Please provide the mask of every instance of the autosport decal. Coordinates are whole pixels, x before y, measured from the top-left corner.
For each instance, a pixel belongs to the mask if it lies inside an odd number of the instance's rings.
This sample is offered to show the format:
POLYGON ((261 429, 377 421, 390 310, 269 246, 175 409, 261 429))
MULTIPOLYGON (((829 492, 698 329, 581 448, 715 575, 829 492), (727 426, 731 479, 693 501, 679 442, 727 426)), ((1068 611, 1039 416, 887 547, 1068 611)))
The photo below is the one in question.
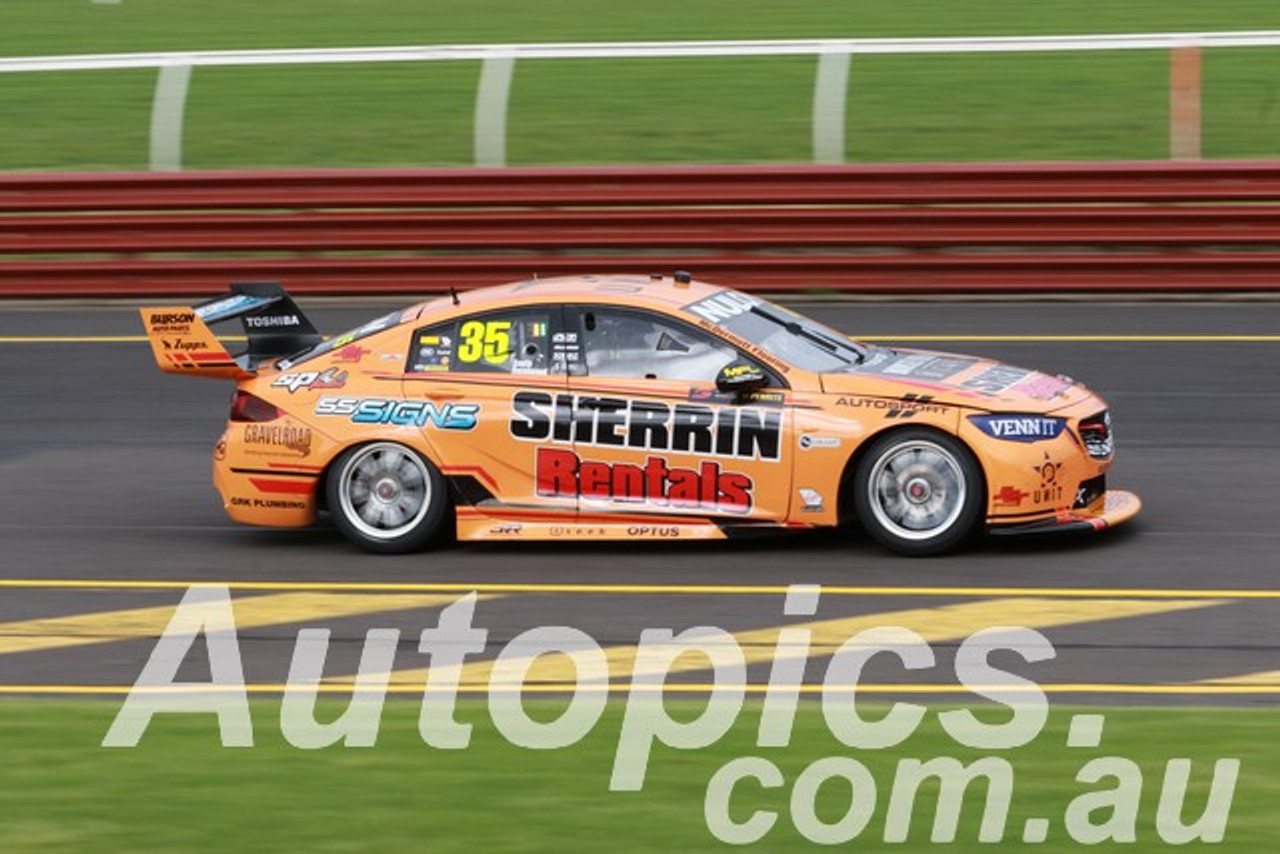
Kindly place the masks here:
POLYGON ((271 383, 271 387, 279 387, 286 388, 292 394, 300 390, 336 389, 344 387, 348 378, 348 372, 334 368, 330 368, 322 372, 308 371, 282 374, 271 383))
POLYGON ((478 404, 449 403, 438 405, 430 401, 410 401, 375 398, 366 399, 335 397, 321 397, 317 403, 315 415, 345 417, 355 424, 381 424, 399 426, 433 427, 437 429, 458 430, 471 430, 476 426, 480 409, 478 404))
POLYGON ((620 447, 657 451, 776 461, 781 457, 781 411, 750 407, 717 407, 692 403, 669 405, 662 402, 601 397, 522 391, 513 396, 510 432, 515 438, 532 441, 620 447))
POLYGON ((1056 439, 1062 434, 1066 424, 1065 419, 1044 416, 1022 415, 975 415, 969 417, 970 421, 986 434, 994 438, 1011 441, 1030 443, 1056 439))
POLYGON ((745 474, 723 471, 719 463, 705 460, 696 469, 671 467, 665 459, 655 456, 648 457, 643 466, 583 460, 576 452, 541 446, 536 454, 536 475, 538 495, 545 497, 593 499, 616 502, 641 503, 678 509, 738 513, 749 512, 753 503, 751 478, 745 474))
POLYGON ((943 414, 948 411, 948 406, 934 403, 933 395, 919 395, 910 392, 897 399, 888 399, 876 397, 838 397, 835 406, 871 409, 885 411, 885 418, 913 418, 917 413, 943 414))

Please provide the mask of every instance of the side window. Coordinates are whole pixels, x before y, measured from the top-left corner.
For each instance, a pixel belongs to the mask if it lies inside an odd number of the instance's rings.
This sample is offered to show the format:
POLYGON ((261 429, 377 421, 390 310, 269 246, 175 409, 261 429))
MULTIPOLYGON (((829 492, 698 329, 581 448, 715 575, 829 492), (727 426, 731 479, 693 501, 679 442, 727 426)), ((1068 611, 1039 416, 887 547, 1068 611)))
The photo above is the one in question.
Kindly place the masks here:
POLYGON ((546 375, 551 364, 550 337, 550 313, 543 309, 497 312, 467 317, 415 331, 409 367, 411 372, 471 372, 546 375))
POLYGON ((651 312, 606 306, 580 308, 579 316, 586 366, 585 374, 592 376, 702 382, 713 382, 719 370, 740 356, 734 347, 702 331, 651 312))
POLYGON ((409 372, 415 373, 438 372, 447 372, 450 368, 453 358, 453 347, 456 322, 450 322, 437 325, 416 331, 413 336, 409 361, 409 372))

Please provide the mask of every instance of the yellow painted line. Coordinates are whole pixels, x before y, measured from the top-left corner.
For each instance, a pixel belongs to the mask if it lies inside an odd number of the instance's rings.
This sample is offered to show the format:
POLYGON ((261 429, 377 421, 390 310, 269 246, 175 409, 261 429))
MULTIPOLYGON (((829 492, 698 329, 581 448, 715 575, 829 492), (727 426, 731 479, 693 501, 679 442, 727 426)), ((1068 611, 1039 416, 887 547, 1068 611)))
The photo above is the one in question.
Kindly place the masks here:
MULTIPOLYGON (((170 605, 0 623, 0 655, 42 651, 120 641, 159 637, 178 606, 170 605)), ((293 593, 232 600, 238 630, 354 616, 364 614, 432 607, 450 603, 455 597, 444 595, 338 595, 326 593, 293 593)))
POLYGON ((1204 685, 1270 686, 1280 687, 1280 670, 1273 670, 1226 677, 1217 677, 1200 681, 1195 684, 1204 685))
MULTIPOLYGON (((1021 626, 1041 628, 1177 612, 1223 604, 1217 601, 1180 602, 1127 600, 1072 601, 1026 598, 993 600, 869 614, 743 631, 733 634, 748 666, 790 660, 830 656, 851 637, 864 630, 885 626, 901 626, 913 630, 929 643, 963 639, 980 630, 996 626, 1021 626), (811 632, 809 645, 777 647, 781 628, 807 629, 811 632)), ((577 669, 567 655, 561 654, 522 659, 531 666, 525 681, 547 684, 573 685, 577 678, 577 669)), ((614 680, 635 678, 641 671, 637 664, 638 645, 623 645, 604 648, 610 676, 614 680)), ((489 685, 495 661, 485 659, 453 669, 459 684, 489 685)), ((710 670, 710 662, 704 655, 682 655, 666 667, 644 673, 689 673, 710 670)), ((426 667, 392 672, 392 683, 425 686, 428 671, 426 667)), ((348 683, 354 681, 354 677, 337 677, 330 681, 348 683)))
POLYGON ((146 336, 4 336, 0 338, 0 343, 9 344, 72 343, 134 343, 147 341, 146 336))
MULTIPOLYGON (((1280 335, 1258 334, 1211 335, 1195 334, 1124 334, 1102 335, 1080 334, 1042 335, 948 334, 947 335, 878 335, 856 336, 858 341, 879 342, 950 342, 973 343, 1280 343, 1280 335)), ((0 336, 0 344, 145 343, 148 339, 143 335, 124 335, 120 336, 0 336)), ((218 336, 221 341, 242 342, 248 339, 244 336, 218 336)))
MULTIPOLYGON (((786 595, 789 585, 757 585, 494 583, 249 581, 244 580, 78 579, 41 579, 0 579, 0 589, 151 590, 184 590, 201 584, 218 584, 240 592, 271 592, 296 591, 410 593, 550 594, 612 595, 786 595)), ((821 585, 823 595, 845 596, 1022 597, 1075 599, 1099 599, 1122 598, 1211 600, 1230 599, 1280 599, 1280 590, 1103 588, 1011 587, 875 586, 821 585)))
MULTIPOLYGON (((0 344, 45 344, 49 343, 60 344, 91 343, 146 343, 149 339, 144 335, 123 335, 119 336, 0 336, 0 344)), ((220 341, 243 342, 247 340, 247 336, 218 336, 220 341)))
MULTIPOLYGON (((1071 683, 1049 683, 1023 689, 1013 686, 964 686, 958 685, 905 683, 901 684, 858 684, 858 692, 869 695, 940 695, 975 694, 975 689, 994 692, 1041 691, 1048 694, 1192 695, 1280 695, 1280 686, 1215 685, 1211 684, 1071 683)), ((0 695, 36 695, 51 696, 80 695, 125 696, 135 689, 131 685, 92 685, 0 684, 0 695)), ((708 694, 717 689, 740 688, 749 695, 765 694, 769 688, 766 684, 725 685, 717 686, 710 683, 675 683, 662 686, 636 685, 639 690, 660 691, 665 694, 708 694)), ((282 694, 291 689, 287 684, 252 683, 245 686, 246 694, 282 694)), ((584 685, 581 690, 621 694, 632 691, 631 684, 616 683, 584 685)), ((321 694, 350 695, 353 686, 340 684, 320 684, 307 687, 321 694)), ((523 686, 523 692, 531 694, 565 694, 567 689, 561 685, 530 685, 523 686)), ((387 694, 422 697, 422 687, 390 685, 387 694)), ((458 688, 459 695, 483 695, 488 693, 487 686, 463 685, 458 688)), ((820 684, 803 684, 797 688, 803 695, 820 696, 825 688, 820 684)), ((213 686, 200 686, 201 693, 217 689, 213 686)))

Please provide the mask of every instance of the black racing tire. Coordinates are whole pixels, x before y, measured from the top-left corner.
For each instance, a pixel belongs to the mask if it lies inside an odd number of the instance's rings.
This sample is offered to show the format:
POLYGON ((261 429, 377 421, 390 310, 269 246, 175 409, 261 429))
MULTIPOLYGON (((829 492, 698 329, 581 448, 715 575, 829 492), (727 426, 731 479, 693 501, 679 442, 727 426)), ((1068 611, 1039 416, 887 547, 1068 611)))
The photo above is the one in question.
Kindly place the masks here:
POLYGON ((873 440, 860 461, 854 476, 854 507, 858 520, 872 538, 895 553, 910 556, 931 556, 953 551, 973 539, 982 520, 985 501, 985 482, 981 468, 972 452, 958 439, 928 428, 896 429, 873 440))
POLYGON ((450 505, 446 482, 436 467, 418 452, 402 444, 384 441, 352 447, 342 453, 333 464, 326 482, 328 508, 336 526, 344 536, 369 551, 384 554, 400 554, 418 550, 434 543, 443 533, 450 505))

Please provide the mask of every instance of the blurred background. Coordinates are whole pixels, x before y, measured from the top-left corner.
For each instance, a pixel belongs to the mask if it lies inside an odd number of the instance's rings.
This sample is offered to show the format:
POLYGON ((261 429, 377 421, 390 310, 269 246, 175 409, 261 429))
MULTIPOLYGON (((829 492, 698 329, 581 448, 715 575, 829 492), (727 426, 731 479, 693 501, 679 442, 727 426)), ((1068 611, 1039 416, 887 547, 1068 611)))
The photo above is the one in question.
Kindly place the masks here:
MULTIPOLYGON (((270 0, 7 0, 0 9, 0 57, 138 52, 563 42, 996 36, 1280 29, 1280 4, 1255 0, 1207 3, 1197 0, 855 0, 735 0, 650 0, 642 4, 591 0, 270 0)), ((1151 50, 853 56, 848 78, 843 159, 850 162, 1165 158, 1169 153, 1169 51, 1151 50)), ((805 162, 812 159, 815 55, 610 59, 519 59, 510 80, 505 159, 509 165, 805 162)), ((181 166, 191 169, 311 166, 466 166, 474 164, 473 125, 482 62, 480 60, 195 68, 190 76, 182 122, 181 166)), ((6 73, 0 76, 0 170, 145 169, 157 71, 141 69, 6 73)), ((1280 144, 1280 47, 1206 49, 1202 60, 1204 158, 1274 157, 1280 144)))

